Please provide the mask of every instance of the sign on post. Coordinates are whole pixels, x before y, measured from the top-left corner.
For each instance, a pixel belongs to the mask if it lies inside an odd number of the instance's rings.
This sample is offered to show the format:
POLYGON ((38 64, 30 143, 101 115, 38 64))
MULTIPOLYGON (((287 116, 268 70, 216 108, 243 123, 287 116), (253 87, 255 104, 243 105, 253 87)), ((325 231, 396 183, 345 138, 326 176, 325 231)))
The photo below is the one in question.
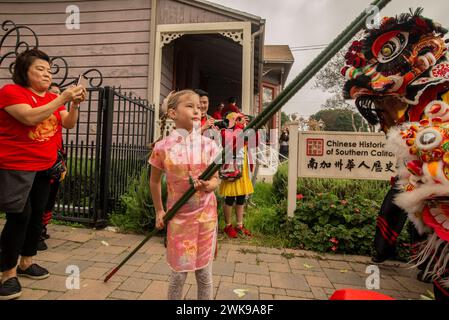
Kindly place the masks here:
MULTIPOLYGON (((393 153, 385 149, 386 143, 385 133, 339 132, 314 132, 300 132, 296 135, 292 134, 289 147, 289 170, 288 215, 293 216, 296 206, 296 181, 298 177, 309 178, 359 179, 364 180, 389 180, 396 175, 395 171, 396 159, 393 153)), ((289 132, 297 132, 297 125, 292 124, 289 132)))
POLYGON ((300 132, 298 139, 298 177, 317 178, 355 179, 372 180, 390 180, 391 176, 395 176, 395 155, 391 152, 385 150, 386 141, 385 134, 381 133, 332 132, 300 132))

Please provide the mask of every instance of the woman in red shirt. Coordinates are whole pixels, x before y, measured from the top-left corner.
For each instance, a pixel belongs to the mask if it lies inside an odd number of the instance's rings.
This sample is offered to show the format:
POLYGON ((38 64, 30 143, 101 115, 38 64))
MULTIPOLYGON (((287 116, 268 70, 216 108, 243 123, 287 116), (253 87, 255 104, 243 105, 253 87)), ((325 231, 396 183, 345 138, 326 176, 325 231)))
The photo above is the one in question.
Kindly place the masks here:
POLYGON ((0 288, 0 300, 14 299, 21 295, 21 286, 16 275, 37 279, 46 279, 50 273, 44 268, 34 263, 32 258, 36 255, 38 240, 41 234, 43 213, 48 197, 50 182, 48 171, 57 160, 57 152, 62 136, 62 128, 73 128, 78 120, 79 103, 86 99, 86 90, 81 86, 71 87, 58 96, 47 91, 52 81, 50 70, 50 60, 47 54, 37 49, 32 49, 19 54, 15 62, 13 78, 14 84, 6 85, 0 89, 0 210, 6 212, 6 222, 1 235, 0 270, 2 274, 0 288), (66 111, 64 105, 71 101, 70 111, 66 111), (20 254, 21 258, 18 267, 17 262, 20 254))

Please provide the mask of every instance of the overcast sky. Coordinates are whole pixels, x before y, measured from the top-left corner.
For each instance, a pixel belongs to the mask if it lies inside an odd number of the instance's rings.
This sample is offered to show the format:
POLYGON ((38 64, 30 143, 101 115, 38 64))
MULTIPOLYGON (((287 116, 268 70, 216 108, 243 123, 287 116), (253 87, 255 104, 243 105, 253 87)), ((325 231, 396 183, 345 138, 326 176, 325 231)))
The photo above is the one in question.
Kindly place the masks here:
MULTIPOLYGON (((371 0, 246 0, 208 0, 222 5, 258 16, 266 20, 265 44, 286 44, 293 47, 328 44, 372 2, 371 0)), ((409 8, 423 7, 425 16, 442 23, 444 27, 449 27, 449 0, 394 0, 381 12, 382 16, 387 15, 389 16, 408 11, 409 8)), ((284 106, 283 111, 290 113, 296 112, 303 115, 310 115, 318 111, 328 95, 319 89, 311 89, 314 80, 311 80, 308 85, 299 92, 284 106)), ((287 82, 289 82, 301 72, 321 51, 299 51, 293 52, 295 60, 287 82)))

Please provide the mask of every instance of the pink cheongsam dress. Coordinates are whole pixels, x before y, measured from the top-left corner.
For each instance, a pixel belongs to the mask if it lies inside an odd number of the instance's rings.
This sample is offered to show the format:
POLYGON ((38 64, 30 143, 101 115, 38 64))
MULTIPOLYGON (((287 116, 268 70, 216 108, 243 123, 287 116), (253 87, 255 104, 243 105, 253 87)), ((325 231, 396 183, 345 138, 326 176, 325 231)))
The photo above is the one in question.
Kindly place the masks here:
MULTIPOLYGON (((167 261, 172 270, 179 272, 184 272, 198 270, 204 268, 213 260, 217 233, 217 202, 214 192, 208 193, 197 191, 180 209, 168 223, 167 228, 167 261)), ((196 179, 214 160, 221 150, 216 143, 210 139, 194 132, 190 134, 180 132, 173 130, 171 134, 162 140, 156 143, 148 163, 166 173, 167 187, 167 210, 173 206, 191 186, 189 177, 196 179)))

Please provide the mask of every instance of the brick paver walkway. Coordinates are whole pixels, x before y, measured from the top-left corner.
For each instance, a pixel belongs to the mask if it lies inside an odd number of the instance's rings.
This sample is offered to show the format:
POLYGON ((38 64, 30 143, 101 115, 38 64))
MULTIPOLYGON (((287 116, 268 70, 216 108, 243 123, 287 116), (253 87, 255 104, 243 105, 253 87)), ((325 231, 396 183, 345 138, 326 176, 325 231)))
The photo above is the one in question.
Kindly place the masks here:
MULTIPOLYGON (((49 250, 38 253, 36 261, 49 269, 52 275, 44 280, 19 279, 24 289, 20 299, 142 299, 166 299, 167 286, 170 270, 165 261, 165 251, 162 238, 158 237, 150 239, 130 261, 107 283, 103 283, 104 276, 123 259, 145 236, 122 234, 107 230, 94 230, 55 225, 49 225, 49 232, 51 237, 47 242, 49 250), (68 290, 66 284, 70 272, 69 265, 77 266, 80 271, 80 289, 68 290)), ((219 241, 218 255, 213 267, 215 289, 214 294, 215 299, 243 300, 292 299, 328 299, 336 289, 347 288, 366 289, 365 283, 368 276, 366 269, 371 263, 369 257, 319 254, 301 250, 279 249, 242 245, 235 241, 219 241)), ((420 295, 431 289, 431 285, 416 281, 416 272, 403 263, 388 262, 380 266, 380 290, 375 290, 399 299, 420 299, 420 295)), ((196 299, 196 287, 194 274, 189 274, 184 289, 184 299, 196 299)), ((0 221, 1 228, 5 221, 0 221)))

